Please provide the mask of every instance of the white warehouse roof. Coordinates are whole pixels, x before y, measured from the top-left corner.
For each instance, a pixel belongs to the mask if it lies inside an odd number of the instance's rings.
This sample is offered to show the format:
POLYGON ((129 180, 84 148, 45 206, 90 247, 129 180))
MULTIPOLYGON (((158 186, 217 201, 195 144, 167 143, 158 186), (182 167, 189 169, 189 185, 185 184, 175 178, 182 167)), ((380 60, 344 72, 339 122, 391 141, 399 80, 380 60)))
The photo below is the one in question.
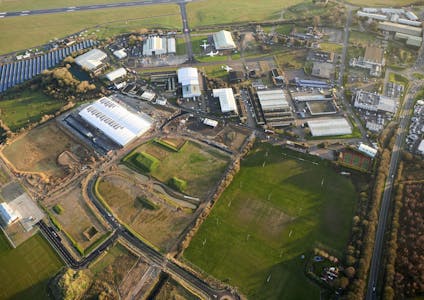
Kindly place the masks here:
POLYGON ((106 78, 110 81, 115 81, 115 80, 124 76, 127 74, 127 70, 126 72, 125 68, 119 68, 106 74, 106 78))
POLYGON ((237 48, 230 32, 225 30, 223 30, 213 34, 213 39, 216 50, 229 50, 237 48))
POLYGON ((286 99, 286 95, 284 94, 283 90, 279 89, 274 89, 276 90, 272 90, 258 91, 257 93, 262 109, 265 111, 279 110, 283 109, 285 110, 289 108, 289 105, 286 99))
POLYGON ((182 86, 182 90, 183 96, 184 98, 188 98, 197 97, 201 95, 200 89, 198 72, 197 68, 188 67, 186 68, 181 68, 177 70, 178 81, 182 86))
POLYGON ((4 203, 0 203, 0 218, 4 221, 6 225, 8 225, 18 220, 20 217, 18 213, 11 209, 7 203, 3 202, 4 203))
POLYGON ((124 146, 150 129, 152 122, 151 118, 143 113, 139 114, 131 111, 107 97, 103 97, 80 111, 79 115, 86 121, 93 126, 97 128, 119 145, 124 146))
POLYGON ((79 56, 75 58, 75 62, 83 68, 85 68, 89 70, 93 70, 102 65, 104 59, 108 58, 107 57, 106 53, 98 49, 92 49, 86 53, 79 56))
POLYGON ((312 136, 325 136, 352 134, 352 129, 346 119, 342 118, 335 118, 333 119, 321 119, 308 121, 308 125, 310 128, 312 136))
POLYGON ((219 98, 222 113, 230 112, 234 112, 236 113, 238 112, 237 107, 232 88, 222 88, 220 89, 213 89, 213 97, 218 98, 219 98))
POLYGON ((121 50, 117 50, 113 52, 113 55, 119 59, 123 59, 123 58, 127 57, 127 52, 126 54, 125 49, 119 49, 121 50))
POLYGON ((377 149, 374 148, 362 143, 361 142, 358 148, 359 151, 373 158, 375 157, 377 153, 377 149))

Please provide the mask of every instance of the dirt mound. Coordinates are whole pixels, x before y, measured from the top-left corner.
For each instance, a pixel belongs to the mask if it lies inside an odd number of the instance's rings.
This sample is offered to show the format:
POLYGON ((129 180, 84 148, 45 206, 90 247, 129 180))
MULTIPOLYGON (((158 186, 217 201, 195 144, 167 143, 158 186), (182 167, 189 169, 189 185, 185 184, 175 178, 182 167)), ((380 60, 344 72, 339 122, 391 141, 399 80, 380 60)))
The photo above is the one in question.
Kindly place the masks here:
POLYGON ((72 152, 65 150, 67 151, 62 152, 57 158, 57 163, 62 166, 69 167, 67 168, 72 168, 76 166, 79 162, 79 160, 72 152))

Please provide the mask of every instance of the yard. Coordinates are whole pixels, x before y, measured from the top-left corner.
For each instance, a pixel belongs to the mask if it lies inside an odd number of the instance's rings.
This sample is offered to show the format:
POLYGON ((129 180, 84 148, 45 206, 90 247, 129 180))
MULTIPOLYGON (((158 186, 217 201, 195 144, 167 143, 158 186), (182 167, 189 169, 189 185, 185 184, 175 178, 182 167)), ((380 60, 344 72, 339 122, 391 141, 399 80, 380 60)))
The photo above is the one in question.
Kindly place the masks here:
POLYGON ((323 245, 337 253, 342 253, 348 240, 352 219, 357 197, 353 183, 333 170, 324 162, 312 157, 264 144, 258 144, 242 163, 241 169, 222 196, 185 251, 183 257, 217 278, 237 287, 250 299, 319 299, 319 288, 308 280, 304 274, 304 261, 300 256, 309 253, 316 245, 323 245))
POLYGON ((25 242, 15 249, 11 249, 3 233, 0 233, 0 299, 28 299, 39 300, 48 298, 47 289, 48 280, 59 271, 62 266, 62 262, 48 243, 40 234, 37 234, 25 242))
POLYGON ((35 122, 37 122, 41 119, 43 115, 54 113, 60 109, 65 103, 59 101, 48 97, 41 92, 24 91, 15 98, 0 101, 0 118, 12 131, 16 131, 23 127, 35 122))

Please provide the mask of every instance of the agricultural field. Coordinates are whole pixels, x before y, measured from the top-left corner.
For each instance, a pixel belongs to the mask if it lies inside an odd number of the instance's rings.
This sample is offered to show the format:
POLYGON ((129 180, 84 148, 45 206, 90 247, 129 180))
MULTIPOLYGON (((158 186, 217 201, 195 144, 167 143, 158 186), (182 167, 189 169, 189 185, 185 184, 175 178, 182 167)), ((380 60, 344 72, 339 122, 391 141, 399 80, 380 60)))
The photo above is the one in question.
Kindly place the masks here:
POLYGON ((178 203, 172 200, 170 196, 165 193, 159 193, 152 184, 142 175, 137 175, 130 171, 124 170, 118 173, 109 174, 101 178, 98 184, 98 193, 107 204, 113 212, 115 216, 134 230, 147 240, 162 250, 166 250, 173 246, 176 239, 182 231, 191 221, 193 216, 191 212, 177 207, 178 203))
POLYGON ((179 28, 181 21, 178 5, 156 5, 154 6, 149 6, 109 9, 67 13, 62 13, 47 15, 37 15, 2 19, 2 33, 0 36, 0 54, 16 51, 40 45, 46 43, 54 38, 60 38, 68 35, 91 27, 95 27, 94 31, 99 30, 98 34, 100 38, 120 33, 147 27, 172 28, 179 28), (14 38, 17 36, 25 36, 25 38, 14 38))
POLYGON ((0 233, 0 299, 32 299, 36 300, 47 299, 47 283, 50 278, 57 273, 62 266, 61 260, 47 242, 43 238, 39 233, 35 235, 15 249, 11 248, 3 233, 0 233))
POLYGON ((233 23, 250 21, 271 20, 279 19, 281 16, 281 12, 291 6, 304 2, 304 0, 291 0, 285 1, 275 0, 261 1, 251 0, 247 1, 241 0, 234 0, 230 1, 222 0, 210 0, 206 1, 198 1, 192 2, 187 4, 188 22, 192 28, 211 25, 233 23))
POLYGON ((353 183, 347 178, 340 175, 324 162, 313 157, 265 144, 258 144, 243 161, 240 171, 218 201, 208 218, 202 225, 184 253, 184 258, 215 277, 239 288, 250 299, 318 299, 320 294, 319 288, 305 277, 304 272, 305 261, 316 246, 328 248, 337 255, 341 255, 348 240, 357 197, 353 183))
POLYGON ((11 131, 16 131, 32 123, 40 121, 43 115, 52 114, 59 110, 65 103, 58 101, 47 96, 40 92, 25 91, 16 95, 17 97, 12 99, 8 99, 0 101, 0 119, 9 127, 11 131))
POLYGON ((183 191, 192 196, 204 198, 211 188, 218 180, 224 171, 229 159, 224 153, 204 145, 200 145, 190 141, 185 142, 180 151, 174 151, 154 141, 150 142, 143 144, 124 158, 124 162, 138 153, 145 153, 155 158, 160 162, 154 170, 151 170, 150 175, 163 183, 168 184, 171 178, 176 177, 187 182, 187 188, 183 191))
POLYGON ((89 153, 83 146, 75 142, 57 126, 55 122, 51 121, 41 126, 37 127, 8 145, 3 149, 2 154, 18 171, 38 174, 42 177, 51 177, 61 178, 66 175, 66 168, 76 165, 88 157, 89 153))
POLYGON ((87 203, 82 196, 81 183, 77 182, 58 195, 48 199, 44 200, 43 204, 60 224, 63 231, 70 235, 73 239, 82 249, 86 249, 107 233, 107 229, 104 224, 100 222, 94 212, 95 208, 87 203))

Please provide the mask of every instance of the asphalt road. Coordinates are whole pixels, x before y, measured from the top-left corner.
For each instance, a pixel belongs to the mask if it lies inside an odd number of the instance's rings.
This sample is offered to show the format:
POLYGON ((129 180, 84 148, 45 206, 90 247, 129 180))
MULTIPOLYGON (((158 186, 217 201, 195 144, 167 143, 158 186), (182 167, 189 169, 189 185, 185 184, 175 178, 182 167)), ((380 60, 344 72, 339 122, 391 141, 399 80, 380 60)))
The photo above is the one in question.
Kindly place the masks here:
POLYGON ((179 4, 183 25, 183 31, 184 37, 186 44, 187 53, 189 62, 193 62, 194 60, 194 55, 193 53, 191 40, 190 29, 188 25, 186 6, 185 2, 179 4))
POLYGON ((383 251, 384 241, 384 237, 386 229, 387 220, 391 203, 391 198, 394 179, 396 172, 399 159, 407 131, 410 116, 409 115, 414 102, 414 96, 418 89, 419 85, 415 82, 411 86, 405 99, 405 102, 399 115, 400 119, 400 122, 394 147, 392 153, 390 163, 388 176, 386 180, 379 216, 374 248, 372 256, 366 294, 366 300, 372 300, 382 298, 378 296, 376 287, 380 272, 383 269, 380 264, 383 251))
POLYGON ((0 12, 0 18, 15 17, 33 15, 64 13, 78 11, 85 11, 102 9, 115 8, 125 7, 140 6, 160 4, 181 3, 186 1, 182 0, 145 0, 143 1, 122 2, 116 3, 102 4, 98 4, 79 6, 75 6, 59 8, 44 9, 34 10, 29 10, 9 12, 0 12))

